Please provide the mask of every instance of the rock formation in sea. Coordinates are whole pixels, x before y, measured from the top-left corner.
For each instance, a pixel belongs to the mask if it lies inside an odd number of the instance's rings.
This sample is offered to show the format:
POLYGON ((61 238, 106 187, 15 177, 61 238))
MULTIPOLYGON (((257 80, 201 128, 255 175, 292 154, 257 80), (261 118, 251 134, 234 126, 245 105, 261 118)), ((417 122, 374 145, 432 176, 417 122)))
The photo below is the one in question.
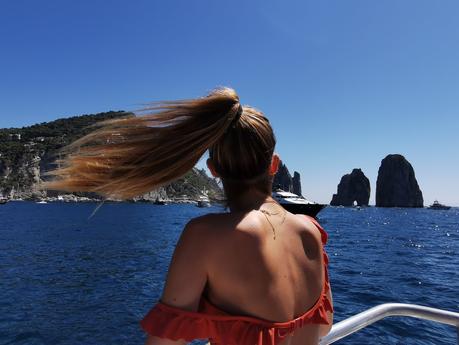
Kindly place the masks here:
POLYGON ((277 172, 273 180, 273 190, 279 188, 285 191, 291 192, 298 195, 302 196, 301 185, 301 181, 300 174, 294 170, 294 176, 292 177, 286 165, 281 161, 277 172))
POLYGON ((292 183, 293 193, 298 195, 301 196, 302 194, 301 183, 301 179, 300 175, 296 170, 292 179, 292 183))
POLYGON ((353 206, 355 201, 359 206, 368 206, 370 195, 370 183, 368 178, 364 174, 361 169, 353 169, 351 173, 343 176, 337 188, 337 194, 334 194, 330 203, 330 205, 335 206, 353 206))
POLYGON ((376 188, 376 206, 381 207, 423 207, 423 196, 416 179, 414 170, 411 164, 401 154, 391 154, 382 159, 378 174, 376 188))
POLYGON ((273 189, 279 188, 285 191, 287 191, 291 192, 293 189, 292 181, 292 177, 286 165, 281 161, 279 164, 278 170, 274 177, 273 182, 273 189))

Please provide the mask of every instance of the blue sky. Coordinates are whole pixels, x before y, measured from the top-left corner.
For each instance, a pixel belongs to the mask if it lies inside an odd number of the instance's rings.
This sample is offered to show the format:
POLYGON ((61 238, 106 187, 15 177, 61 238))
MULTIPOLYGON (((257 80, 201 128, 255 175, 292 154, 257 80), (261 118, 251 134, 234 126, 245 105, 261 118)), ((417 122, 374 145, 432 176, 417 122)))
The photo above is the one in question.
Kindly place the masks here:
POLYGON ((216 86, 227 85, 237 89, 242 102, 262 109, 272 122, 278 141, 277 150, 290 169, 301 172, 304 195, 319 202, 329 202, 342 175, 360 167, 371 181, 373 204, 377 172, 382 158, 391 153, 401 153, 412 163, 427 205, 437 198, 442 202, 459 206, 459 26, 459 2, 451 0, 433 1, 416 0, 254 1, 124 1, 78 0, 35 1, 17 0, 0 2, 0 127, 18 127, 74 115, 112 110, 135 110, 148 101, 201 96, 216 86))

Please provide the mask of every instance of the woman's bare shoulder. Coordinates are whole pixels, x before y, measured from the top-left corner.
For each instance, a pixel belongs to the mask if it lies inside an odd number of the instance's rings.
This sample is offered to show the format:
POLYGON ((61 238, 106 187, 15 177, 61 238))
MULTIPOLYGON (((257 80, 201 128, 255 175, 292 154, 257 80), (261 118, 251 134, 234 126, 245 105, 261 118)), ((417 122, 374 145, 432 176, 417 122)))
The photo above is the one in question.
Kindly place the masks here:
POLYGON ((228 226, 228 221, 230 218, 227 213, 212 213, 204 215, 191 219, 186 225, 184 231, 191 233, 194 240, 204 240, 208 241, 212 239, 220 228, 228 226))
POLYGON ((207 229, 214 232, 219 229, 233 229, 238 228, 250 218, 245 215, 239 215, 232 213, 210 213, 205 215, 197 217, 192 219, 188 224, 194 227, 198 227, 202 229, 207 229))
POLYGON ((302 214, 296 214, 294 215, 297 221, 300 225, 300 230, 303 235, 305 235, 309 236, 313 238, 317 244, 322 244, 322 235, 320 231, 313 221, 312 221, 310 217, 302 214))
POLYGON ((252 214, 217 213, 213 213, 194 218, 188 223, 187 228, 190 227, 194 229, 196 234, 195 238, 204 238, 208 245, 214 247, 218 247, 225 246, 226 243, 236 241, 259 241, 260 234, 256 229, 260 228, 259 219, 252 214))
MULTIPOLYGON (((230 218, 230 214, 226 213, 208 213, 210 214, 203 215, 192 219, 188 222, 187 227, 190 227, 202 229, 209 229, 214 228, 216 224, 224 225, 230 218)), ((200 231, 204 231, 206 230, 202 230, 200 231)))

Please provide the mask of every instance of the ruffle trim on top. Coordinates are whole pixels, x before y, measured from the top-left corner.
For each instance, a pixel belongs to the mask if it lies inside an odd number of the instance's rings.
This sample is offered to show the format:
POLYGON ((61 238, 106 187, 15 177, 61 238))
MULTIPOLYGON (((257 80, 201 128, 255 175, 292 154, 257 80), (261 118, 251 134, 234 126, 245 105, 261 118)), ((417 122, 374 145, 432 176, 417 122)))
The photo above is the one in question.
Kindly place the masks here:
POLYGON ((322 294, 315 306, 303 315, 293 320, 285 322, 273 322, 246 316, 235 316, 211 315, 199 312, 192 312, 170 306, 160 302, 153 307, 141 322, 142 328, 150 335, 173 340, 180 340, 191 341, 195 339, 208 339, 214 344, 234 345, 255 344, 259 345, 276 344, 296 330, 307 324, 328 324, 328 318, 327 311, 333 312, 331 304, 326 295, 322 294))
MULTIPOLYGON (((151 309, 140 323, 142 328, 150 335, 173 340, 180 340, 191 341, 195 339, 208 339, 214 345, 242 345, 246 344, 267 345, 272 345, 276 344, 296 330, 307 324, 329 324, 327 312, 333 312, 333 307, 327 295, 330 289, 328 270, 328 257, 324 249, 323 254, 325 273, 325 282, 321 295, 313 307, 302 315, 290 321, 284 322, 274 322, 249 316, 240 316, 228 314, 214 306, 203 297, 201 301, 199 309, 205 312, 194 312, 185 310, 159 302, 151 309)), ((321 232, 323 246, 327 241, 327 233, 315 219, 311 219, 321 232)))

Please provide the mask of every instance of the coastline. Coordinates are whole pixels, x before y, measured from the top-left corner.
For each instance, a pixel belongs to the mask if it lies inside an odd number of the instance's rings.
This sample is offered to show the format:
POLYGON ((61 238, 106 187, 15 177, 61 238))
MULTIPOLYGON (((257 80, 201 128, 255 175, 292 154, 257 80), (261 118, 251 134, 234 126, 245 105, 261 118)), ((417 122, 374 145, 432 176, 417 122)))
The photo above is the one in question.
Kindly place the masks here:
MULTIPOLYGON (((201 198, 196 199, 184 196, 174 198, 154 199, 142 197, 128 200, 125 200, 110 198, 105 199, 82 196, 78 196, 73 194, 65 194, 63 195, 40 197, 12 198, 7 201, 12 202, 23 202, 50 203, 98 203, 102 202, 117 203, 144 203, 156 205, 179 204, 192 204, 196 205, 203 199, 201 198)), ((208 200, 212 205, 219 204, 219 200, 208 200)))

